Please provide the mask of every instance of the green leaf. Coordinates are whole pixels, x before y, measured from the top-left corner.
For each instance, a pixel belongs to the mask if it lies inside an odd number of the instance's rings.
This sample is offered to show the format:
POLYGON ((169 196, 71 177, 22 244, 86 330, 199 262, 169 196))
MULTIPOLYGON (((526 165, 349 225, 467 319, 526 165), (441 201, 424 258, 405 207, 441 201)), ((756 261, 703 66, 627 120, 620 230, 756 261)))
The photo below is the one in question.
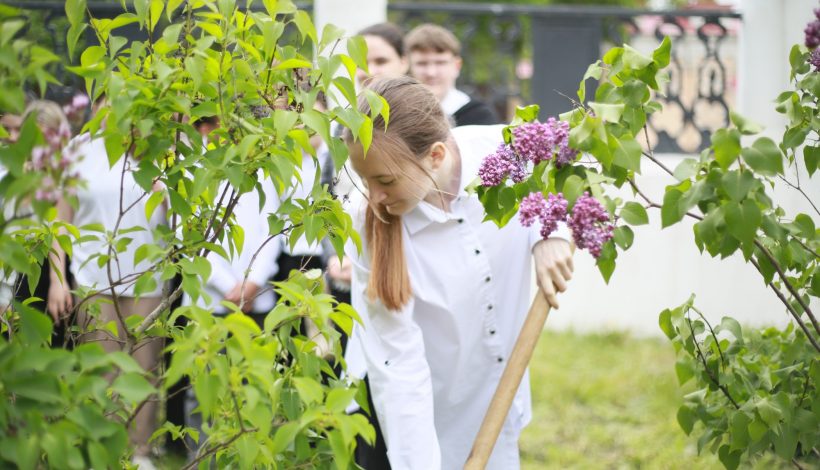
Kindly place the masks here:
POLYGON ((168 188, 168 193, 170 201, 171 210, 176 213, 180 215, 183 219, 188 218, 192 213, 192 209, 190 205, 183 196, 181 196, 176 190, 168 188))
POLYGON ((808 173, 810 178, 820 165, 820 147, 813 147, 807 146, 803 148, 804 163, 808 173))
POLYGON ((569 205, 572 206, 580 195, 583 194, 585 187, 585 181, 580 177, 573 174, 568 177, 564 182, 560 190, 563 194, 569 205))
POLYGON ((795 127, 788 128, 784 135, 782 143, 783 147, 787 149, 792 149, 801 146, 804 142, 811 130, 808 126, 801 126, 795 127))
POLYGON ((696 416, 689 406, 685 405, 679 407, 677 414, 677 419, 678 423, 683 431, 688 435, 690 434, 693 429, 696 420, 696 416))
POLYGON ((140 373, 126 373, 117 377, 112 385, 112 390, 121 395, 128 403, 138 403, 143 401, 150 395, 156 392, 154 388, 140 373))
POLYGON ((773 176, 783 173, 783 155, 776 143, 767 137, 761 137, 755 141, 752 147, 743 149, 741 153, 744 160, 751 168, 757 172, 767 176, 773 176))
POLYGON ((665 228, 675 224, 681 220, 685 214, 679 210, 679 202, 683 194, 680 190, 673 188, 667 188, 665 193, 661 211, 662 221, 662 228, 665 228))
POLYGON ((613 159, 613 163, 633 172, 640 173, 640 169, 642 150, 640 144, 631 135, 627 134, 617 138, 610 134, 608 140, 609 146, 612 151, 613 159))
POLYGON ((671 49, 672 43, 668 36, 664 36, 664 37, 661 43, 653 52, 653 61, 657 64, 658 69, 662 69, 668 66, 670 62, 671 53, 671 49))
POLYGON ((169 22, 172 21, 172 16, 173 12, 186 0, 168 0, 168 2, 166 8, 166 12, 167 18, 169 22))
POLYGON ((589 65, 579 85, 579 90, 578 88, 577 94, 581 103, 585 102, 586 96, 586 80, 590 78, 594 78, 596 80, 600 80, 602 75, 603 69, 600 64, 600 61, 589 65))
POLYGON ((689 359, 685 357, 680 357, 676 362, 675 366, 675 370, 678 381, 681 386, 685 384, 695 376, 696 370, 692 363, 689 359))
POLYGON ((318 42, 316 29, 308 13, 302 9, 295 12, 292 20, 300 32, 302 37, 302 42, 303 44, 306 38, 310 38, 314 43, 318 42))
POLYGON ((669 339, 674 339, 677 335, 671 320, 672 311, 668 309, 664 309, 659 315, 659 325, 661 329, 664 333, 669 339))
POLYGON ((312 66, 311 62, 301 59, 291 58, 283 61, 274 66, 272 70, 283 70, 301 68, 308 68, 312 66))
POLYGON ((34 309, 26 305, 14 302, 15 309, 19 312, 20 324, 20 332, 25 339, 25 343, 29 346, 38 346, 47 342, 50 338, 52 333, 53 323, 49 316, 34 309))
POLYGON ((619 216, 624 219, 628 223, 635 226, 640 225, 649 224, 648 216, 645 208, 641 204, 634 202, 627 202, 622 209, 619 216))
POLYGON ((725 214, 727 229, 735 238, 744 243, 751 243, 762 220, 762 214, 756 203, 753 200, 747 199, 742 204, 734 203, 728 203, 725 207, 725 214))
POLYGON ((346 45, 348 54, 359 68, 369 73, 367 65, 367 46, 363 36, 353 36, 348 39, 346 45))
POLYGON ((768 426, 759 420, 753 420, 748 426, 749 437, 750 437, 752 443, 758 442, 767 434, 768 430, 768 426))
POLYGON ((301 400, 306 404, 322 402, 323 394, 322 385, 314 379, 306 377, 294 377, 293 379, 294 387, 298 390, 301 400))
POLYGON ((745 199, 756 181, 752 173, 747 171, 731 170, 724 174, 722 178, 724 189, 732 200, 736 202, 739 202, 745 199))
POLYGON ((720 330, 724 331, 728 331, 738 340, 742 342, 743 338, 741 326, 738 321, 733 318, 729 317, 723 317, 720 326, 720 330))
POLYGON ((613 104, 609 103, 604 103, 590 102, 589 105, 593 110, 597 116, 605 121, 615 123, 619 122, 626 106, 622 103, 613 104))
POLYGON ((675 178, 679 181, 687 180, 691 178, 696 175, 700 166, 699 162, 693 158, 685 158, 677 165, 673 173, 675 178))
POLYGON ((343 412, 352 401, 357 393, 357 388, 333 388, 327 395, 325 403, 326 407, 332 412, 343 412))
POLYGON ((814 222, 811 217, 805 214, 801 213, 795 217, 793 224, 800 229, 800 235, 806 238, 811 239, 815 237, 816 228, 814 222))
POLYGON ((278 428, 275 433, 273 440, 269 447, 269 451, 274 455, 280 454, 296 437, 300 431, 301 427, 299 421, 295 422, 289 422, 278 428))
POLYGON ((260 449, 259 443, 250 435, 246 434, 236 441, 235 447, 239 456, 239 466, 243 469, 249 469, 254 468, 254 464, 257 457, 259 455, 260 449))
POLYGON ((344 36, 344 30, 328 22, 323 28, 319 45, 319 50, 321 51, 330 44, 338 40, 344 36))
POLYGON ((716 160, 724 170, 729 168, 740 155, 741 151, 740 140, 740 133, 734 129, 722 129, 717 130, 712 137, 712 146, 714 150, 716 160))
POLYGON ((164 192, 160 191, 154 191, 150 196, 146 202, 145 211, 145 216, 147 220, 151 220, 153 214, 156 208, 164 199, 164 192))
POLYGON ((763 129, 762 126, 752 121, 733 111, 730 111, 730 117, 731 121, 743 135, 752 135, 760 133, 763 129))
POLYGON ((634 239, 634 233, 629 226, 619 226, 614 230, 613 237, 613 241, 623 250, 627 250, 632 246, 634 239))
POLYGON ((798 440, 797 434, 794 428, 790 425, 784 423, 779 426, 779 432, 776 432, 773 441, 776 454, 785 460, 790 460, 795 457, 798 440))
POLYGON ((385 123, 385 128, 387 128, 389 124, 389 103, 381 96, 369 89, 365 89, 363 92, 370 108, 370 115, 371 119, 375 119, 377 115, 381 115, 385 123))
POLYGON ((151 0, 149 11, 150 23, 150 30, 153 31, 162 15, 162 12, 165 6, 165 0, 151 0))
POLYGON ((523 106, 516 106, 515 115, 513 125, 516 123, 532 122, 536 120, 540 109, 540 105, 534 104, 533 105, 523 106))
POLYGON ((719 448, 718 453, 719 459, 724 466, 728 470, 734 470, 738 467, 740 462, 740 458, 744 452, 740 451, 731 451, 729 445, 723 445, 719 448))
MULTIPOLYGON (((760 416, 770 429, 776 427, 782 418, 782 413, 780 409, 774 405, 769 398, 761 398, 755 403, 755 407, 760 416)), ((752 433, 750 427, 750 435, 752 433)))
POLYGON ((199 404, 199 408, 204 418, 207 419, 213 414, 222 385, 218 376, 213 373, 204 373, 197 376, 193 385, 195 394, 199 404))
POLYGON ((647 57, 628 45, 624 45, 623 50, 623 62, 625 67, 635 70, 638 69, 643 69, 652 64, 653 60, 647 57))

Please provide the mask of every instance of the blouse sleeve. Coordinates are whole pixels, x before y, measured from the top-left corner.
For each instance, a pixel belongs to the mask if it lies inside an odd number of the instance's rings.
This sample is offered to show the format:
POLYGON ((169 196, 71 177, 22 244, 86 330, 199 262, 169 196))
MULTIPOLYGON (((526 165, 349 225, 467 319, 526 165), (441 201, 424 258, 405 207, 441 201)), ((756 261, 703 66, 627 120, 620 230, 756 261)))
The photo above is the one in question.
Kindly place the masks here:
POLYGON ((430 369, 426 359, 422 331, 413 318, 413 301, 398 311, 389 311, 381 302, 368 299, 365 291, 370 271, 353 256, 352 303, 362 319, 363 327, 357 330, 367 368, 375 411, 385 439, 389 461, 393 470, 441 469, 441 455, 435 428, 433 406, 433 393, 430 369))

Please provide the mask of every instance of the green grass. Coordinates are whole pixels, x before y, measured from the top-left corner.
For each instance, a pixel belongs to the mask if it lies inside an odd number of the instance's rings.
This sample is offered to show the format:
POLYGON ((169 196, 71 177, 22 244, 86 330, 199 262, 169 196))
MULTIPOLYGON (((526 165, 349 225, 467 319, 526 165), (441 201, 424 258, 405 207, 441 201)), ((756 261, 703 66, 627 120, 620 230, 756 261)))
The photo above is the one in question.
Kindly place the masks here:
MULTIPOLYGON (((716 456, 706 452, 699 457, 696 450, 697 426, 692 436, 686 436, 678 425, 675 417, 684 393, 678 385, 674 372, 674 352, 670 342, 659 339, 637 339, 624 334, 583 335, 571 333, 544 332, 530 366, 533 403, 533 420, 523 432, 520 443, 523 470, 568 469, 687 469, 723 469, 716 456)), ((742 464, 740 468, 764 470, 791 469, 789 465, 773 456, 768 456, 751 466, 742 464)), ((185 457, 171 453, 158 460, 158 467, 163 470, 179 469, 184 465, 185 457)))
MULTIPOLYGON (((707 451, 698 457, 696 445, 697 426, 692 436, 686 436, 677 424, 676 415, 683 393, 677 383, 674 372, 675 355, 671 343, 660 339, 636 339, 624 334, 582 335, 571 333, 544 332, 530 366, 533 407, 533 420, 523 432, 520 442, 523 470, 562 469, 723 469, 718 459, 707 451)), ((791 468, 783 462, 767 457, 751 466, 760 469, 791 468)))

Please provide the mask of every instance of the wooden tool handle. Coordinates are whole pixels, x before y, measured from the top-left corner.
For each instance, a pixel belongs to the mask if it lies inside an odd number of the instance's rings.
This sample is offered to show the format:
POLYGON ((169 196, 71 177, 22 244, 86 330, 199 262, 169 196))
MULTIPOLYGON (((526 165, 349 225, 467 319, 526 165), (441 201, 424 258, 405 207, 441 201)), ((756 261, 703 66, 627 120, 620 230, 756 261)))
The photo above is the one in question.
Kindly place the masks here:
POLYGON ((483 470, 489 459, 518 389, 550 311, 550 307, 542 291, 538 289, 527 316, 491 402, 475 440, 464 470, 483 470))

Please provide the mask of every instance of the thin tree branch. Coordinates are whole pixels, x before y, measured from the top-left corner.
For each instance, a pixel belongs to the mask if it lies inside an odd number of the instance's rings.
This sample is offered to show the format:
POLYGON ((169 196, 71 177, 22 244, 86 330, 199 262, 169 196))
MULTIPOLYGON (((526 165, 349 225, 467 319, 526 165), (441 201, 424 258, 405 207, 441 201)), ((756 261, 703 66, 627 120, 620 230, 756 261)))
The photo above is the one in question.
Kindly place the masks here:
POLYGON ((817 333, 820 334, 820 325, 813 313, 802 297, 799 294, 786 276, 783 269, 774 257, 764 245, 759 241, 755 239, 755 245, 761 250, 772 265, 773 265, 782 281, 788 290, 801 306, 806 314, 809 318, 817 333))
POLYGON ((249 433, 256 432, 258 428, 247 428, 249 429, 242 430, 228 440, 213 447, 202 453, 186 465, 184 466, 182 470, 188 470, 196 468, 201 461, 223 449, 228 447, 244 435, 249 433))
POLYGON ((698 357, 702 363, 709 378, 721 391, 728 399, 735 408, 735 409, 739 409, 740 407, 731 395, 725 385, 719 383, 719 381, 714 376, 709 368, 705 357, 696 338, 695 338, 691 320, 687 314, 686 320, 692 333, 693 333, 692 340, 697 350, 698 357))
POLYGON ((787 180, 784 176, 778 175, 779 179, 785 183, 792 188, 798 191, 806 200, 812 207, 817 214, 820 215, 820 210, 814 203, 811 199, 800 186, 798 180, 798 184, 796 185, 787 180))

